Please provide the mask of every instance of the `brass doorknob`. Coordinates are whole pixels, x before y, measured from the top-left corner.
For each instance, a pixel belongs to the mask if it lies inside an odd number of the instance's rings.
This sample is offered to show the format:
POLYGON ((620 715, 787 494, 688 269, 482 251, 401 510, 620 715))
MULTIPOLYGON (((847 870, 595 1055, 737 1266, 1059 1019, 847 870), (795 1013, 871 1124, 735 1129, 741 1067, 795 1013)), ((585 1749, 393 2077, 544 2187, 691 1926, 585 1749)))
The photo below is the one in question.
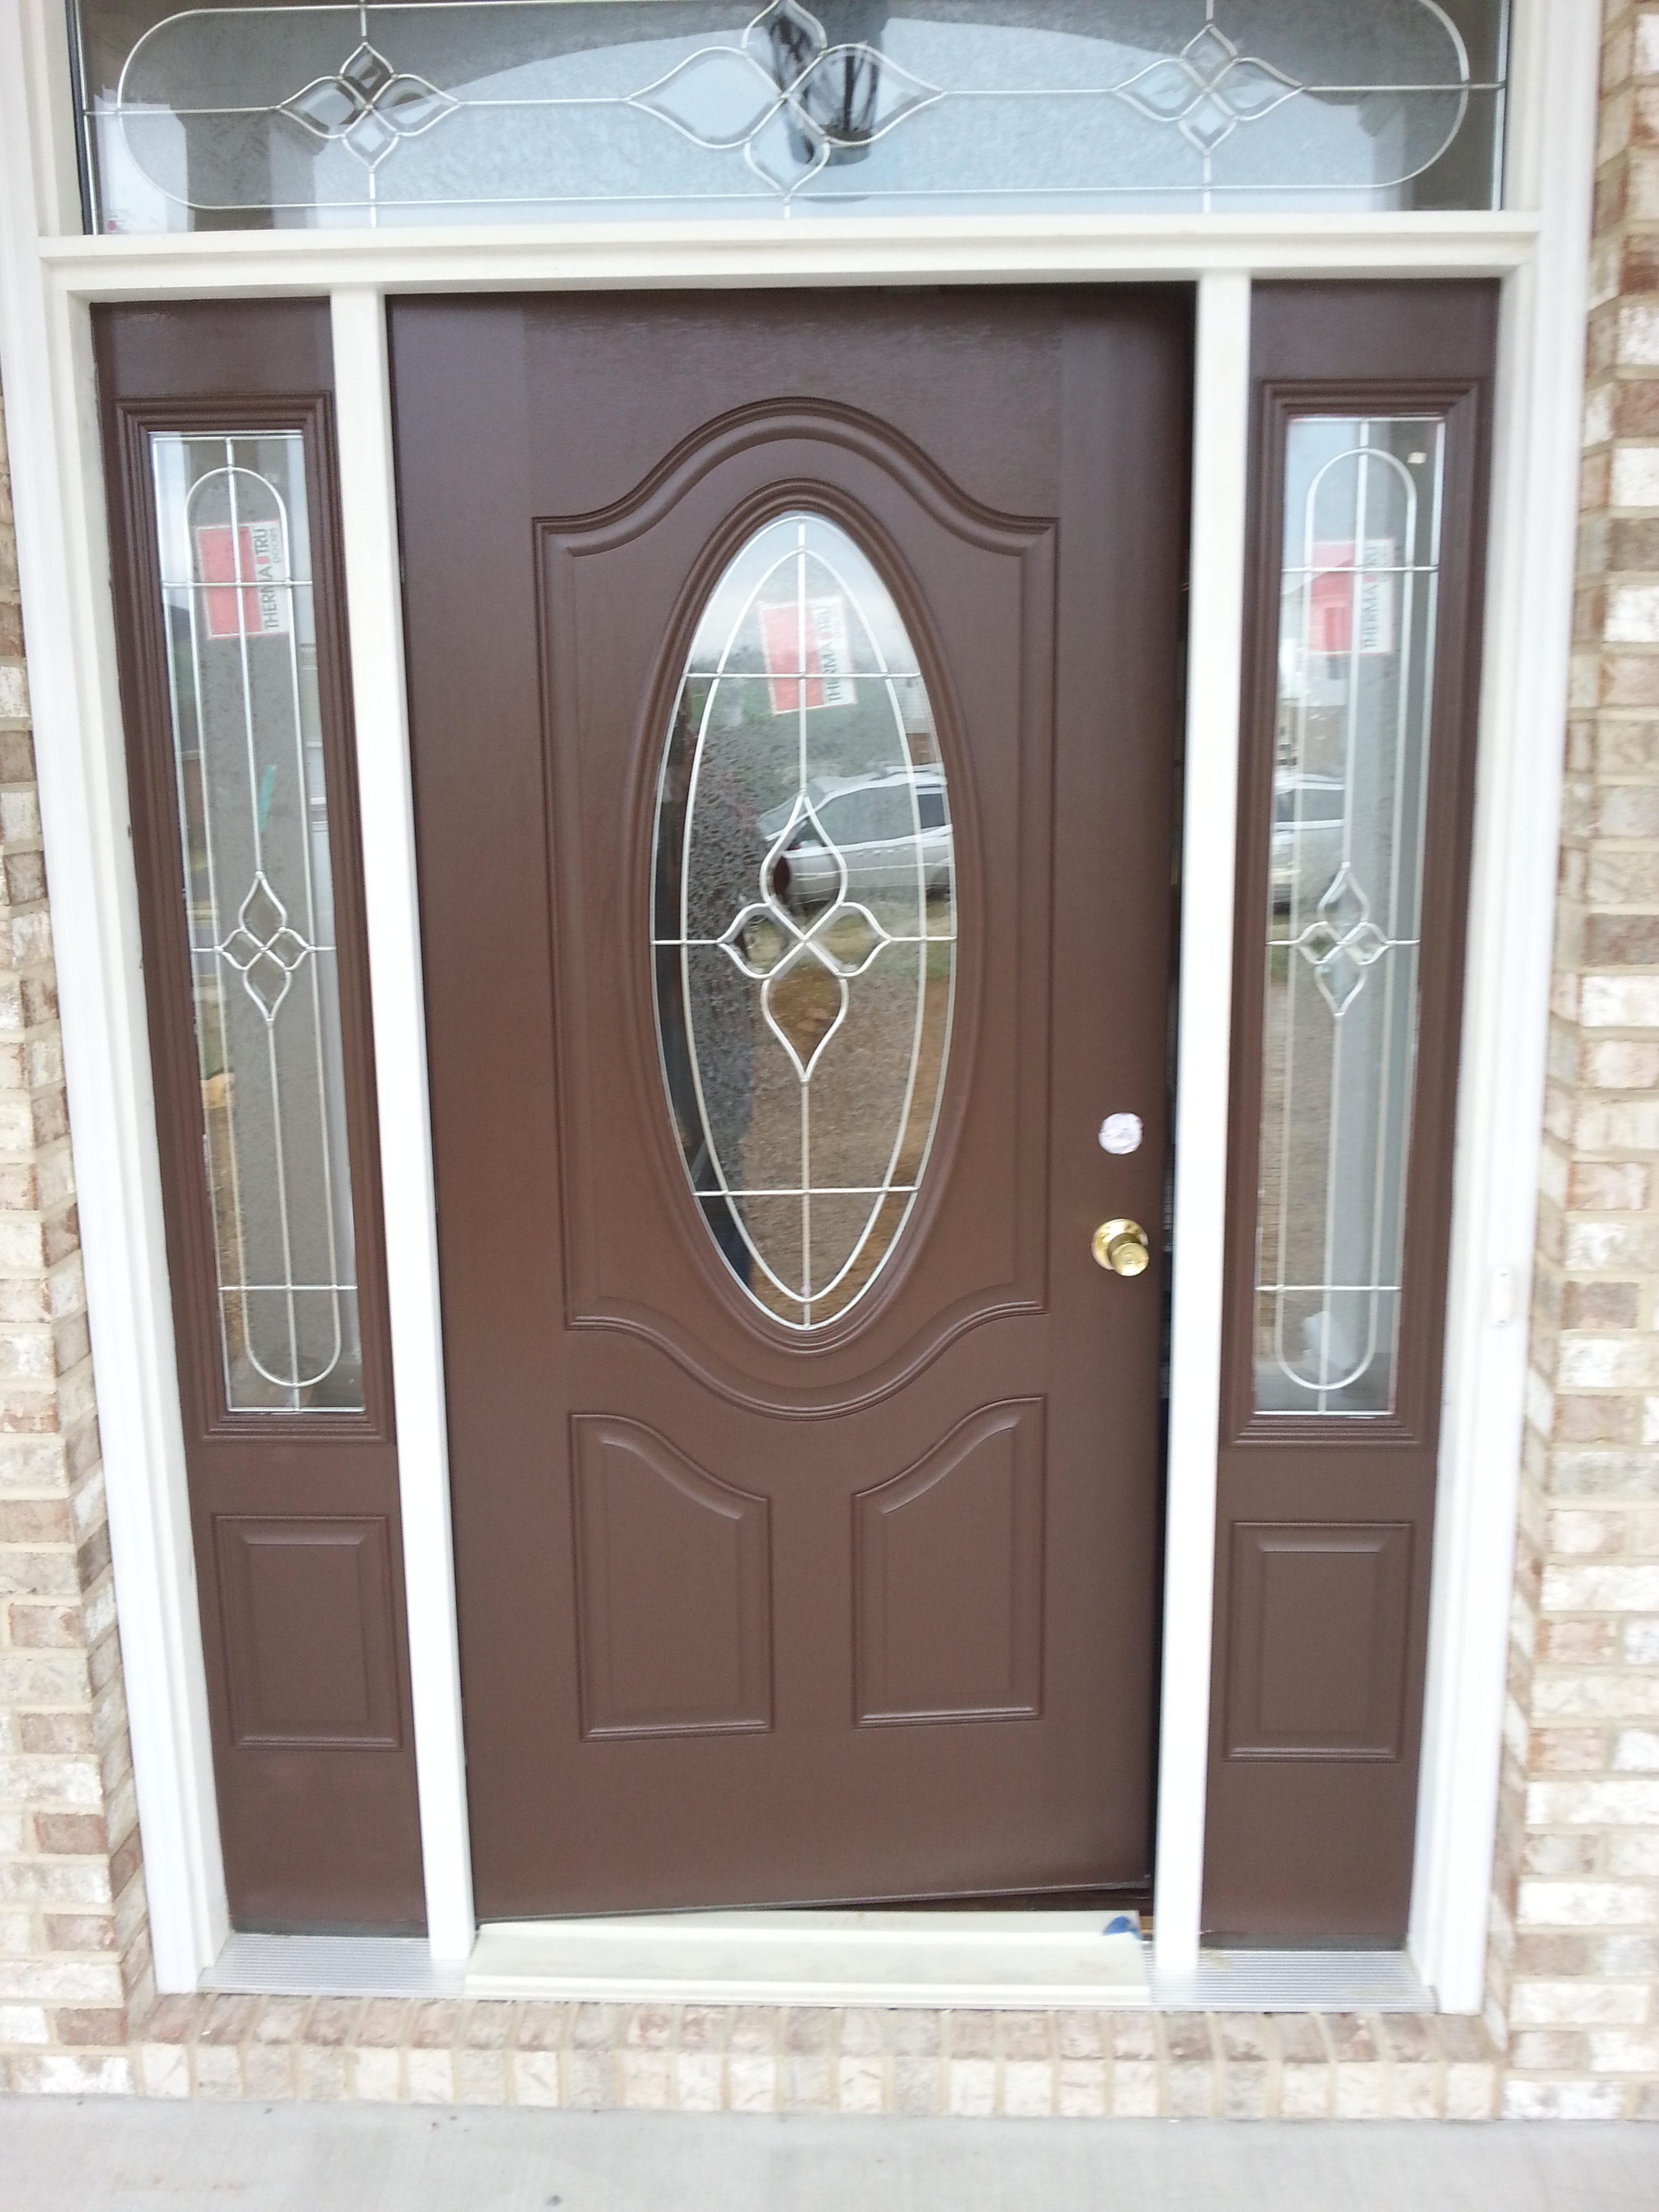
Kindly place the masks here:
POLYGON ((1119 1218, 1106 1221, 1097 1229, 1091 1242, 1093 1256, 1102 1268, 1131 1278, 1145 1271, 1150 1264, 1150 1252, 1146 1231, 1133 1219, 1119 1218))

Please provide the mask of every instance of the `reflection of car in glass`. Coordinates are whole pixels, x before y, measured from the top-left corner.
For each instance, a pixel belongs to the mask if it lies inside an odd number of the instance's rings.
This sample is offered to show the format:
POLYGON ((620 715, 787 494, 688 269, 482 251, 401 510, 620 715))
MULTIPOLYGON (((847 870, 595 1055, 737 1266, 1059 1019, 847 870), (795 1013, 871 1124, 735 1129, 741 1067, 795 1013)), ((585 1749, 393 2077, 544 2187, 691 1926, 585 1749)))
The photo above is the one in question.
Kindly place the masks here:
POLYGON ((1275 772, 1272 858, 1272 898, 1275 910, 1289 909, 1294 892, 1297 904, 1309 920, 1341 864, 1346 787, 1340 777, 1282 769, 1275 772))
MULTIPOLYGON (((806 789, 817 820, 804 818, 787 846, 788 902, 797 907, 822 906, 836 897, 841 878, 836 853, 845 867, 848 898, 914 897, 919 866, 928 896, 949 890, 952 854, 941 769, 924 767, 909 775, 898 769, 849 777, 815 777, 806 789)), ((791 802, 760 817, 759 828, 769 842, 783 832, 793 807, 791 802)))

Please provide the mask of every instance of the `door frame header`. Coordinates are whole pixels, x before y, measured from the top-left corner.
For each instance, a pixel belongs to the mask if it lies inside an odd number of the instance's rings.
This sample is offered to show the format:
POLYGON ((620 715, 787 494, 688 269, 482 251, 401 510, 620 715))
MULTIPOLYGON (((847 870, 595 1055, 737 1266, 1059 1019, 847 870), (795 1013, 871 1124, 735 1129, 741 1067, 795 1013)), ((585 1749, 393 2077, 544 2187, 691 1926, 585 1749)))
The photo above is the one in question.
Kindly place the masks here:
POLYGON ((1250 285, 1252 276, 1498 276, 1504 279, 1443 1413, 1411 1953, 1443 2008, 1476 2011, 1483 1995, 1540 1142, 1578 464, 1600 0, 1515 0, 1504 210, 1496 215, 968 217, 84 237, 67 41, 58 0, 0 6, 0 342, 47 868, 129 1707, 157 1979, 162 1990, 195 1990, 227 1936, 164 1243, 118 691, 88 308, 94 300, 327 295, 334 354, 429 1942, 436 1960, 464 1958, 472 1941, 383 298, 390 291, 1190 281, 1197 285, 1197 369, 1169 1539, 1157 1875, 1157 1965, 1172 2001, 1198 1962, 1219 1347, 1250 285))

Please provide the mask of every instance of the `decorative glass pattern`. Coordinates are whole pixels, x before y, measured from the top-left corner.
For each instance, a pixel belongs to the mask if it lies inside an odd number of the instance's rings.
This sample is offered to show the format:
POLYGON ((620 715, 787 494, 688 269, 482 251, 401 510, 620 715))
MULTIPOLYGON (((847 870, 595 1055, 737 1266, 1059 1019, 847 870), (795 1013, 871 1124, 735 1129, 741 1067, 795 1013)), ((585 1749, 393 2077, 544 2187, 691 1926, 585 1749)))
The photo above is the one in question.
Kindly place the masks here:
POLYGON ((948 1053, 955 972, 955 871, 945 783, 927 692, 903 622, 871 562, 842 528, 821 516, 793 512, 766 526, 738 552, 714 590, 694 643, 665 746, 655 829, 653 933, 657 1013, 664 1082, 691 1186, 718 1250, 755 1304, 793 1328, 811 1329, 838 1318, 864 1295, 890 1257, 921 1182, 933 1133, 948 1053))
POLYGON ((154 434, 151 440, 177 792, 227 1405, 233 1410, 359 1411, 364 1406, 343 1095, 341 1038, 302 440, 296 432, 154 434))
POLYGON ((1271 1413, 1381 1415, 1395 1405, 1406 1180, 1415 1076, 1425 823, 1440 548, 1443 422, 1431 418, 1307 416, 1292 422, 1287 439, 1274 793, 1267 945, 1255 1323, 1256 1405, 1271 1413))
POLYGON ((74 0, 93 228, 102 230, 624 216, 665 217, 918 210, 1489 207, 1497 204, 1504 62, 1504 0, 321 0, 321 4, 172 6, 169 0, 74 0))

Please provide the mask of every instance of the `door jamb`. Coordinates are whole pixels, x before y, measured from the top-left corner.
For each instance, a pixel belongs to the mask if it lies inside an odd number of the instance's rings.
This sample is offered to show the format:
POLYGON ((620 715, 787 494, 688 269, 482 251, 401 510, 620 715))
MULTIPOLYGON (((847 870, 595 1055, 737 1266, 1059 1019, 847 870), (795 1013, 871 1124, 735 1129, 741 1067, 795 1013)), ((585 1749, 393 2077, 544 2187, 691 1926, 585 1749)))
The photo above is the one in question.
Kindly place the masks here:
POLYGON ((1225 1230, 1241 670, 1245 586, 1251 280, 1246 273, 1206 273, 1198 282, 1194 390, 1193 498, 1188 571, 1188 632, 1182 860, 1164 1595, 1154 1894, 1154 1949, 1160 1974, 1191 1974, 1199 1963, 1208 1749, 1225 1230))
POLYGON ((453 1566, 436 1224, 404 645, 388 343, 384 296, 373 287, 350 286, 331 294, 341 508, 360 789, 376 795, 361 811, 364 897, 375 1041, 382 1180, 398 1202, 383 1206, 410 1651, 428 1948, 436 1965, 465 1962, 475 1937, 453 1566))

